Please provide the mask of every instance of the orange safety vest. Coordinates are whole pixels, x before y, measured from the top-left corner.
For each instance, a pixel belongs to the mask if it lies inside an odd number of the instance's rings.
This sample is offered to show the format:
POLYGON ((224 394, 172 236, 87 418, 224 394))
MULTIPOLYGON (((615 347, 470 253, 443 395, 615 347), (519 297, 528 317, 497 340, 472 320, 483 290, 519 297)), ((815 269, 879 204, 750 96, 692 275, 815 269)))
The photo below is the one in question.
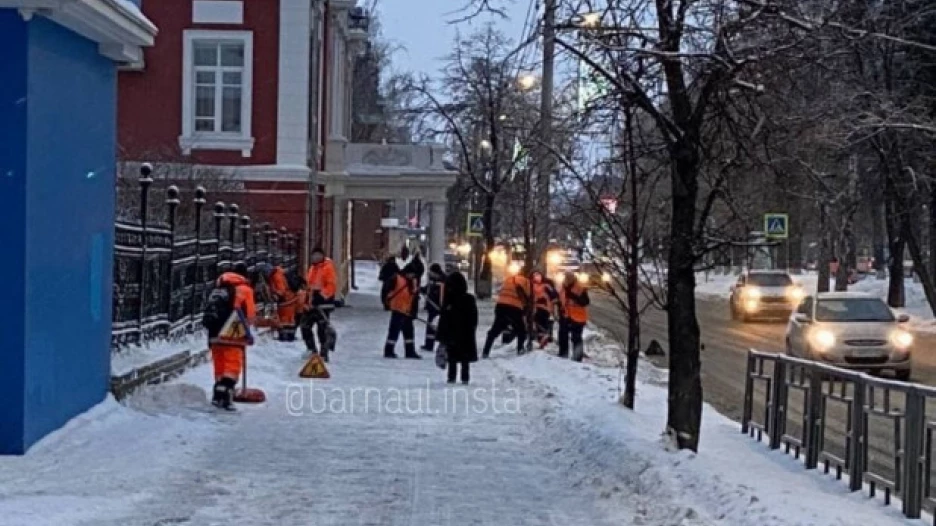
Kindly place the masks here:
POLYGON ((564 286, 559 291, 560 301, 565 317, 576 323, 586 323, 588 319, 588 310, 586 306, 580 305, 570 298, 567 298, 567 291, 575 295, 579 296, 584 293, 586 289, 580 283, 576 283, 570 289, 564 286))
POLYGON ((395 279, 395 287, 388 297, 391 311, 397 312, 412 317, 414 300, 417 288, 417 284, 415 280, 409 280, 401 275, 397 275, 395 279))
POLYGON ((533 293, 537 310, 544 310, 548 312, 552 312, 552 300, 548 294, 549 286, 546 282, 533 283, 533 293))
POLYGON ((312 293, 317 292, 323 297, 327 299, 334 299, 337 291, 337 284, 336 271, 332 260, 326 258, 319 263, 311 265, 308 270, 306 279, 310 292, 310 298, 312 293))
POLYGON ((518 292, 518 289, 522 290, 529 302, 531 289, 529 280, 525 277, 518 275, 514 275, 506 279, 498 295, 497 304, 507 305, 524 310, 526 302, 518 292))

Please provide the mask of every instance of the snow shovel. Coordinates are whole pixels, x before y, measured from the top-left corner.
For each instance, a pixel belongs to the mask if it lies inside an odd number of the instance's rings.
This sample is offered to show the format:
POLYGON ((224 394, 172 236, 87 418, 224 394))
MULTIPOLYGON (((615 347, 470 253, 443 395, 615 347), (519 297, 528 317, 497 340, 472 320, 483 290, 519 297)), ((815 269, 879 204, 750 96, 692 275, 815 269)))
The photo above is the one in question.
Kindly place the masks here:
POLYGON ((234 401, 239 403, 256 404, 265 402, 266 398, 265 392, 258 388, 251 388, 247 387, 247 369, 246 348, 242 350, 243 354, 242 387, 235 391, 234 397, 234 401))
MULTIPOLYGON (((258 388, 251 388, 247 387, 247 356, 246 347, 242 347, 243 362, 242 371, 242 387, 236 390, 233 397, 234 401, 239 403, 256 404, 265 402, 266 398, 265 392, 258 388)), ((251 338, 250 334, 249 325, 245 319, 241 311, 237 310, 238 315, 244 328, 246 329, 248 338, 251 338)))

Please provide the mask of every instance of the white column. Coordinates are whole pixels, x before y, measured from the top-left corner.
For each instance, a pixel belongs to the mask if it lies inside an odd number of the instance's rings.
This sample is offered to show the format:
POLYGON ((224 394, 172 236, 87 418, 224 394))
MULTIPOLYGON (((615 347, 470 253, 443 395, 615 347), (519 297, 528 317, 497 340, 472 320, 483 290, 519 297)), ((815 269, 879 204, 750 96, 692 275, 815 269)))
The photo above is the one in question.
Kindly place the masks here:
POLYGON ((329 103, 329 108, 331 112, 330 127, 330 137, 343 137, 343 132, 341 123, 344 118, 343 104, 345 84, 344 79, 346 72, 344 56, 344 36, 341 28, 336 26, 333 32, 333 43, 331 62, 333 68, 331 81, 329 103))
POLYGON ((308 159, 309 127, 309 98, 311 51, 310 47, 312 10, 308 0, 280 0, 279 70, 278 75, 277 158, 277 164, 287 165, 306 166, 308 159))
POLYGON ((347 209, 347 203, 346 199, 338 197, 333 197, 332 224, 332 248, 331 252, 338 276, 338 289, 343 291, 345 280, 346 257, 344 249, 344 235, 345 213, 347 209))
POLYGON ((438 263, 444 266, 444 255, 446 244, 445 228, 447 203, 444 201, 431 202, 430 234, 429 239, 430 243, 429 252, 431 263, 438 263))

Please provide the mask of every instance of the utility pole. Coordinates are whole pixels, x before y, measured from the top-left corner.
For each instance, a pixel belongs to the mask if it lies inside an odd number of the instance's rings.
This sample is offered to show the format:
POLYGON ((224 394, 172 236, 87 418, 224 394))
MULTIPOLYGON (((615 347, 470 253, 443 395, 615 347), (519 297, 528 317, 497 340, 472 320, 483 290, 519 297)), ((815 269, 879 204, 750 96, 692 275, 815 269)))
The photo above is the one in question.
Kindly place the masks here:
POLYGON ((550 183, 554 165, 552 147, 554 71, 556 20, 557 0, 545 0, 544 7, 543 38, 543 67, 541 83, 540 138, 542 145, 537 160, 537 202, 538 215, 534 230, 537 261, 541 268, 546 269, 546 250, 549 241, 551 205, 550 194, 550 183))

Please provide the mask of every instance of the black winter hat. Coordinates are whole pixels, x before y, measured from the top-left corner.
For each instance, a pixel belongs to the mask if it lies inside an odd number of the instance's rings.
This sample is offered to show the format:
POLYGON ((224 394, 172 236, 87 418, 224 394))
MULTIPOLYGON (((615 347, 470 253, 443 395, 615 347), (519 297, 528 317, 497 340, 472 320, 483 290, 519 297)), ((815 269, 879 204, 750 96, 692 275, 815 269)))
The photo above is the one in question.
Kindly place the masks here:
POLYGON ((440 276, 444 276, 446 274, 445 273, 441 265, 437 263, 434 263, 429 266, 429 273, 431 274, 435 274, 440 276))
POLYGON ((312 249, 311 254, 315 254, 318 253, 323 255, 325 254, 324 249, 320 246, 316 246, 312 249))
POLYGON ((445 283, 446 297, 459 297, 468 293, 468 284, 464 275, 457 271, 450 274, 446 277, 445 283))
POLYGON ((233 268, 233 272, 247 278, 249 277, 249 272, 248 268, 246 264, 242 262, 237 262, 233 268))

